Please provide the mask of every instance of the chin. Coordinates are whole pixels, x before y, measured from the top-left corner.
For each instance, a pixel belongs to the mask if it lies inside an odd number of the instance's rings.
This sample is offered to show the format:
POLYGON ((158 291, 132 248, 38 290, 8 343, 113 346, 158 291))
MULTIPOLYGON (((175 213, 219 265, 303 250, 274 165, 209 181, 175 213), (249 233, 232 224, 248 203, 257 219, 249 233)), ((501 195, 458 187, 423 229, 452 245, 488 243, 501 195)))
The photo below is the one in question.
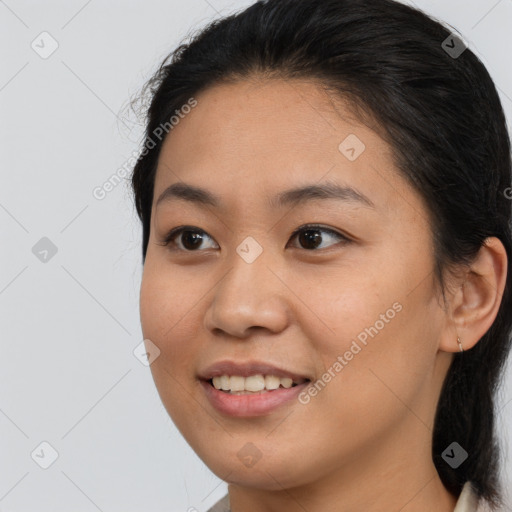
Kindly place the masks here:
MULTIPOLYGON (((261 458, 254 463, 255 459, 242 461, 236 452, 230 453, 226 452, 220 456, 219 454, 204 456, 198 454, 203 461, 216 476, 227 483, 248 488, 258 489, 272 491, 280 491, 284 488, 291 488, 302 483, 306 483, 307 479, 306 475, 300 475, 290 471, 293 466, 285 457, 281 457, 276 461, 262 454, 261 458)), ((296 469, 303 470, 304 466, 296 469)))

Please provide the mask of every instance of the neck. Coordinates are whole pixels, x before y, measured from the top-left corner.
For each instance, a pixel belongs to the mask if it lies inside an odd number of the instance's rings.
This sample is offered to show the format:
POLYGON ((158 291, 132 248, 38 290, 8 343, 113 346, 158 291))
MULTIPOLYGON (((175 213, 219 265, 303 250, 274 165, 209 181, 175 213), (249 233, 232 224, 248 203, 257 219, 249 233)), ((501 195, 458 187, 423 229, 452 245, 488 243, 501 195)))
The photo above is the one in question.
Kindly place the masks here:
POLYGON ((444 487, 432 459, 431 431, 413 415, 407 415, 403 424, 390 426, 385 435, 368 444, 365 448, 346 453, 342 465, 339 459, 321 464, 313 464, 311 468, 294 467, 298 471, 296 484, 292 486, 289 481, 284 485, 276 485, 285 480, 288 475, 282 474, 272 466, 267 468, 260 466, 263 459, 255 467, 268 482, 257 487, 247 486, 247 482, 231 483, 228 487, 232 512, 280 512, 284 509, 288 512, 378 512, 395 510, 402 512, 453 512, 457 499, 444 487), (308 472, 316 475, 313 480, 308 472))
POLYGON ((329 482, 278 491, 263 491, 259 489, 250 489, 233 484, 228 485, 231 512, 280 512, 284 510, 291 512, 380 512, 384 510, 394 510, 402 512, 453 512, 458 499, 444 487, 435 468, 429 473, 413 479, 402 473, 380 479, 371 486, 368 480, 359 480, 358 482, 339 480, 334 488, 329 482))

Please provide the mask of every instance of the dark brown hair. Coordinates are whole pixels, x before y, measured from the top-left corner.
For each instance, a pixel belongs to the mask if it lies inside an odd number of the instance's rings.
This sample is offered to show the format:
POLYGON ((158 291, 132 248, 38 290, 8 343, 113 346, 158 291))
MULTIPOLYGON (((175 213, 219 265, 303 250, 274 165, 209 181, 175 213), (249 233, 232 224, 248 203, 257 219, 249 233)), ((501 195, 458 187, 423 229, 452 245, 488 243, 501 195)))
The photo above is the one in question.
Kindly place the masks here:
MULTIPOLYGON (((458 56, 450 48, 461 48, 446 27, 419 10, 391 0, 268 0, 257 2, 241 12, 212 22, 194 37, 167 56, 143 90, 143 95, 150 95, 144 144, 155 140, 154 132, 178 110, 201 91, 224 81, 243 80, 256 76, 287 78, 318 79, 329 89, 358 107, 359 115, 382 129, 382 135, 392 148, 398 170, 424 198, 431 216, 435 251, 435 275, 444 293, 444 279, 446 270, 471 263, 487 237, 496 236, 504 243, 508 258, 507 281, 497 318, 489 330, 471 350, 456 354, 445 380, 438 404, 433 433, 433 460, 445 487, 457 496, 466 481, 471 480, 478 495, 497 507, 503 505, 498 476, 500 452, 495 430, 495 398, 511 344, 512 306, 511 283, 512 277, 511 202, 506 192, 511 190, 511 150, 504 112, 496 88, 485 66, 468 47, 458 56), (454 440, 468 452, 468 459, 454 469, 442 457, 443 452, 454 440)), ((155 174, 163 139, 139 157, 133 172, 132 181, 136 209, 143 226, 142 256, 145 261, 149 236, 155 174)))

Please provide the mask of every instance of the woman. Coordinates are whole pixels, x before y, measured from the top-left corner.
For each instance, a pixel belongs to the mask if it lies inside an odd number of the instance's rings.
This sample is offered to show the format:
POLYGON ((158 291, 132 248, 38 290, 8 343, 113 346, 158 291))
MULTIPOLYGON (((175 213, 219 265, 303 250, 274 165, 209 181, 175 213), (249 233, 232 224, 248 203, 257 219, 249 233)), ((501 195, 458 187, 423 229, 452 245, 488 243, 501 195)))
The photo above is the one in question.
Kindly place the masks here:
POLYGON ((229 494, 211 510, 252 511, 463 511, 500 510, 504 501, 498 478, 500 452, 495 435, 494 397, 510 348, 511 312, 511 157, 505 118, 495 86, 484 66, 457 36, 417 9, 389 0, 269 0, 257 2, 242 12, 214 22, 168 57, 145 87, 151 94, 144 146, 131 178, 137 211, 143 226, 143 274, 140 298, 141 324, 148 352, 160 351, 150 368, 162 402, 182 435, 214 474, 228 483, 229 494))

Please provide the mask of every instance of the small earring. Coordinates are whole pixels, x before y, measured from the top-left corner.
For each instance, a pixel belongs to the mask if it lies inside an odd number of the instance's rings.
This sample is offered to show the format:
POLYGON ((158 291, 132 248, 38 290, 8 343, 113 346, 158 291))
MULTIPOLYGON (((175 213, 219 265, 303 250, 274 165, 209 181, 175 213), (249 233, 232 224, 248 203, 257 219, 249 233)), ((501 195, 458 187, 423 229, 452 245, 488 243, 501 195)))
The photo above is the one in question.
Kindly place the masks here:
POLYGON ((459 346, 460 352, 463 352, 464 350, 462 346, 462 345, 461 341, 459 337, 457 337, 457 342, 459 346))

